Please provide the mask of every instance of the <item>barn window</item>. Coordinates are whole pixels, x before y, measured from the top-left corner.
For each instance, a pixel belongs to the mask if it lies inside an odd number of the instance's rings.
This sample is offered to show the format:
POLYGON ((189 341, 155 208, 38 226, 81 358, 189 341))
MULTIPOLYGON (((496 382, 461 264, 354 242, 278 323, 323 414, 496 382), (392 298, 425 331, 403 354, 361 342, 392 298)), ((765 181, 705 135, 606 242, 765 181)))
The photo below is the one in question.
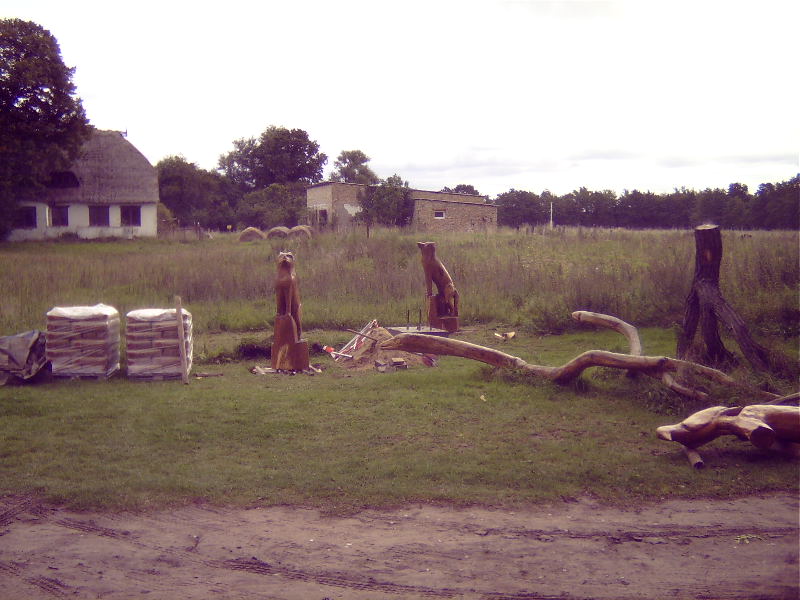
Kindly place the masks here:
POLYGON ((51 223, 53 227, 65 227, 69 225, 69 220, 68 216, 69 208, 68 206, 53 206, 51 209, 51 223))
POLYGON ((35 206, 23 206, 16 210, 14 223, 15 228, 24 229, 35 229, 37 226, 37 212, 35 206))
POLYGON ((121 225, 129 227, 137 227, 141 226, 141 207, 137 205, 125 205, 120 207, 121 215, 121 225))
POLYGON ((89 206, 89 226, 94 227, 108 227, 110 223, 109 216, 109 206, 89 206))
POLYGON ((437 219, 445 219, 445 211, 443 210, 435 210, 434 213, 434 218, 437 219))

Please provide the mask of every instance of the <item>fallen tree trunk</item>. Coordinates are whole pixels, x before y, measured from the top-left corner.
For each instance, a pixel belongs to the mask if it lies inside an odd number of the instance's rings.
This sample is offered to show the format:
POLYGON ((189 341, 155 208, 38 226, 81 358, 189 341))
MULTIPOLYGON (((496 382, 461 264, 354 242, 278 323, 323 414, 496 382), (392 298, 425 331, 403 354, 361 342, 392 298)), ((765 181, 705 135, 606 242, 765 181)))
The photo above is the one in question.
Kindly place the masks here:
MULTIPOLYGON (((591 350, 583 353, 559 367, 533 365, 518 357, 490 348, 454 339, 422 334, 404 333, 382 343, 382 349, 461 357, 482 362, 500 368, 517 369, 531 376, 546 379, 559 384, 567 384, 581 375, 584 370, 593 367, 602 367, 623 369, 642 373, 660 380, 677 393, 699 399, 706 399, 708 394, 676 383, 671 373, 689 371, 720 384, 744 390, 758 398, 765 400, 775 400, 778 395, 742 384, 719 370, 688 361, 661 356, 649 356, 617 353, 600 350, 591 350)), ((634 327, 614 317, 577 311, 577 320, 610 327, 624 332, 633 349, 642 349, 634 327)))

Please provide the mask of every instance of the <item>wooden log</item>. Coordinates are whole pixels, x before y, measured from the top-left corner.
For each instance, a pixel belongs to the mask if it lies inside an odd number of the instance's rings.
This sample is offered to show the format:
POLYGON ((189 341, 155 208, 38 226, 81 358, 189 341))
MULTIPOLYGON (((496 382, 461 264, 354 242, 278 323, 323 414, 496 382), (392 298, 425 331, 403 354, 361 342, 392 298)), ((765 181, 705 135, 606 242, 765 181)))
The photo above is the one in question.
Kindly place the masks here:
POLYGON ((762 449, 774 448, 779 450, 796 449, 800 441, 800 407, 768 404, 731 407, 719 406, 707 408, 692 414, 680 423, 658 427, 656 433, 659 439, 676 442, 682 445, 683 449, 693 466, 697 466, 692 458, 700 458, 691 454, 699 447, 725 435, 732 435, 742 440, 747 440, 756 447, 762 449))
POLYGON ((682 449, 688 460, 691 466, 696 469, 701 469, 705 467, 704 462, 701 456, 696 450, 683 446, 682 449))

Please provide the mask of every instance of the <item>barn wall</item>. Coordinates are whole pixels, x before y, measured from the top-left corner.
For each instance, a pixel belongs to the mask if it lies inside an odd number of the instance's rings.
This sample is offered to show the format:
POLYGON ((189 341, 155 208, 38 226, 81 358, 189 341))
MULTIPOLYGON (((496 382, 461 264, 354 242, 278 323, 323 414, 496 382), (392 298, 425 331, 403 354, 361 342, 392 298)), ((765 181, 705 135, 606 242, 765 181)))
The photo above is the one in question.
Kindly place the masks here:
POLYGON ((419 231, 434 232, 482 232, 497 231, 497 207, 493 205, 481 204, 470 202, 455 202, 443 200, 437 200, 416 199, 413 224, 419 231), (437 218, 437 213, 443 214, 443 218, 437 218))

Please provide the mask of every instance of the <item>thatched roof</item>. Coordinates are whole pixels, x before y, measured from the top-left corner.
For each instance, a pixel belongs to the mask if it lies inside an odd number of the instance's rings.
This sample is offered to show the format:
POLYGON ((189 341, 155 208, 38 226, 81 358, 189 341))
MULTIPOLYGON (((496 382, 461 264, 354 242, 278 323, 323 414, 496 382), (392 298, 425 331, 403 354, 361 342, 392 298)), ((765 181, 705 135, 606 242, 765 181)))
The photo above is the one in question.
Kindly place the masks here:
POLYGON ((78 157, 69 171, 53 174, 52 186, 47 189, 48 201, 55 204, 134 204, 157 203, 159 199, 157 171, 142 154, 118 131, 95 130, 82 148, 78 157))

